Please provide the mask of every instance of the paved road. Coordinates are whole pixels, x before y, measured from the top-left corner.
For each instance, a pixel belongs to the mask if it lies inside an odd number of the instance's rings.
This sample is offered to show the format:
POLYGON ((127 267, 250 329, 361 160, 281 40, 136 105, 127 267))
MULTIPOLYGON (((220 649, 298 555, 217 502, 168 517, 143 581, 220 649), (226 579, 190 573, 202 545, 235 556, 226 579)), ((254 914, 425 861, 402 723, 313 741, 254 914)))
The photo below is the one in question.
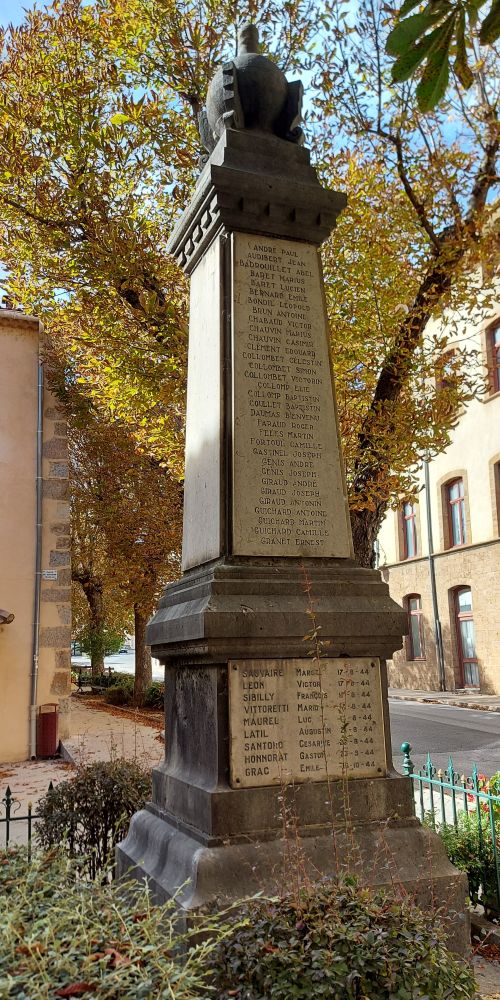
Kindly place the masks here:
POLYGON ((412 748, 411 758, 417 770, 425 761, 427 752, 430 751, 435 766, 445 768, 451 753, 456 771, 470 775, 473 763, 477 764, 479 771, 489 776, 500 769, 500 714, 438 705, 390 700, 391 729, 394 763, 397 770, 401 771, 402 756, 400 752, 401 742, 409 741, 412 748))

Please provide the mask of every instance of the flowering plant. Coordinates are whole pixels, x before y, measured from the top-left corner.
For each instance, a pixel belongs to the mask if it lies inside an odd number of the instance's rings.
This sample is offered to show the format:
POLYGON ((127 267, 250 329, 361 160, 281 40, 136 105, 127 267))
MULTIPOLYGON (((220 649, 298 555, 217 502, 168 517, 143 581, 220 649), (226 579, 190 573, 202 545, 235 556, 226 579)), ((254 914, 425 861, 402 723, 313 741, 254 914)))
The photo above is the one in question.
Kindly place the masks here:
POLYGON ((478 808, 484 813, 489 814, 490 810, 490 801, 493 816, 496 821, 500 820, 500 770, 490 778, 481 773, 477 773, 477 788, 479 792, 492 797, 487 799, 480 796, 474 791, 467 794, 468 801, 471 802, 473 809, 478 808), (494 800, 498 797, 498 801, 494 800))

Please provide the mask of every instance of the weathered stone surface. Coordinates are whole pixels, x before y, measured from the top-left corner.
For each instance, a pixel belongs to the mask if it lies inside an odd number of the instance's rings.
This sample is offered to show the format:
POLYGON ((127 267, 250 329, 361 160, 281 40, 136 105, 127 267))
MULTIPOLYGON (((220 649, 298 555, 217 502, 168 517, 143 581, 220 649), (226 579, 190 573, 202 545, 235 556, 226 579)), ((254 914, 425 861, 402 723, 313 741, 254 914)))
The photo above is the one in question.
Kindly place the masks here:
POLYGON ((67 520, 62 522, 54 522, 50 524, 50 531, 54 534, 63 535, 69 539, 70 538, 69 525, 67 520))
POLYGON ((71 607, 63 604, 57 607, 58 616, 61 623, 71 625, 71 607))
MULTIPOLYGON (((201 845, 194 834, 186 833, 154 812, 144 810, 134 815, 127 839, 117 847, 118 873, 147 879, 149 887, 158 901, 163 901, 177 892, 177 901, 187 913, 202 905, 209 899, 222 906, 258 892, 275 893, 290 879, 290 858, 296 833, 290 830, 292 845, 281 837, 265 842, 255 840, 207 847, 201 845)), ((452 867, 437 836, 430 836, 416 821, 402 824, 395 818, 382 823, 370 823, 367 818, 362 824, 351 823, 336 831, 334 850, 331 832, 302 837, 300 844, 300 870, 314 881, 324 875, 338 876, 339 870, 354 871, 362 883, 408 894, 425 909, 435 908, 437 899, 443 908, 442 921, 448 933, 450 945, 460 954, 468 954, 470 947, 470 930, 468 914, 465 909, 466 876, 452 867)))
POLYGON ((70 646, 71 640, 71 629, 66 627, 45 627, 40 630, 40 646, 50 648, 61 647, 65 645, 70 646))
POLYGON ((58 569, 58 582, 59 586, 64 587, 69 587, 71 584, 71 569, 58 569))
POLYGON ((69 484, 67 479, 44 479, 42 482, 42 495, 44 499, 50 499, 61 500, 66 498, 69 494, 69 484))
POLYGON ((49 476, 57 478, 68 478, 69 472, 69 467, 67 462, 51 462, 49 476))
POLYGON ((56 668, 59 670, 65 670, 70 671, 71 667, 71 654, 69 648, 64 649, 56 650, 55 654, 55 658, 56 668))
POLYGON ((55 550, 50 551, 49 564, 51 566, 68 566, 71 560, 69 552, 62 552, 55 550))
POLYGON ((304 638, 311 630, 311 605, 319 629, 324 652, 333 657, 354 656, 374 656, 387 660, 401 644, 408 616, 390 598, 387 585, 382 582, 378 571, 363 569, 349 560, 317 559, 261 559, 253 558, 218 562, 191 570, 180 580, 168 586, 148 627, 148 642, 154 649, 154 655, 162 659, 202 664, 240 658, 242 651, 247 658, 301 658, 312 650, 304 638))
POLYGON ((60 437, 67 437, 67 425, 65 421, 55 422, 54 429, 54 435, 60 437))
POLYGON ((302 243, 239 234, 234 235, 233 292, 233 504, 232 515, 234 555, 351 557, 352 551, 349 519, 338 438, 319 259, 315 247, 302 243))
POLYGON ((71 686, 70 675, 68 671, 56 671, 54 674, 51 686, 51 693, 55 695, 70 695, 71 686))
POLYGON ((190 299, 190 326, 187 399, 183 550, 182 558, 183 570, 219 557, 223 547, 222 524, 222 452, 221 443, 223 404, 222 382, 221 263, 222 257, 220 244, 216 241, 207 252, 192 277, 190 299))
MULTIPOLYGON (((44 601, 56 603, 71 600, 71 593, 70 589, 64 588, 59 586, 55 587, 43 587, 41 594, 41 600, 44 601)), ((60 576, 62 575, 58 572, 58 583, 61 583, 60 576)))
POLYGON ((67 442, 60 438, 53 438, 43 443, 43 457, 46 458, 59 459, 57 458, 65 459, 67 456, 67 442))
POLYGON ((44 417, 47 419, 60 420, 63 412, 62 408, 50 406, 45 408, 44 413, 44 417))
POLYGON ((70 548, 70 538, 66 536, 62 537, 57 537, 56 544, 56 548, 59 550, 68 551, 70 548))
POLYGON ((321 188, 315 170, 310 164, 310 153, 304 147, 273 137, 228 128, 219 141, 200 177, 192 200, 173 232, 168 248, 189 275, 218 232, 235 230, 304 241, 319 246, 329 236, 339 214, 346 204, 346 195, 321 188))
POLYGON ((207 151, 212 152, 217 140, 226 128, 250 129, 275 135, 288 141, 303 142, 303 132, 297 125, 301 118, 302 84, 297 81, 290 83, 277 65, 260 52, 257 26, 250 24, 245 24, 239 27, 237 53, 234 60, 221 66, 210 83, 207 95, 206 112, 201 115, 201 137, 207 151))
POLYGON ((386 774, 388 767, 386 749, 379 661, 367 658, 347 659, 319 658, 319 659, 242 660, 228 662, 230 759, 230 784, 234 788, 308 781, 324 781, 343 777, 356 778, 386 774))

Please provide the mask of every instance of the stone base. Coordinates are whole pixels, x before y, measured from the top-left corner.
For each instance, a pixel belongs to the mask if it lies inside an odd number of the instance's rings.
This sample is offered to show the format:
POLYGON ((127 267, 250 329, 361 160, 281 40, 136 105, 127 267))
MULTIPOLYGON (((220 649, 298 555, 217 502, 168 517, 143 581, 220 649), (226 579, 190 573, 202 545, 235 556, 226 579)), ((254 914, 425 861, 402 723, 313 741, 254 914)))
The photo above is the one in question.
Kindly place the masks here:
POLYGON ((294 868, 305 876, 315 879, 347 871, 357 875, 362 884, 385 888, 397 895, 409 895, 425 910, 438 907, 443 910, 443 924, 447 927, 450 947, 459 954, 467 955, 470 948, 470 922, 465 906, 468 879, 450 864, 438 836, 423 828, 416 819, 396 820, 364 824, 322 833, 301 837, 291 828, 287 838, 230 843, 207 846, 177 826, 173 821, 149 806, 134 816, 127 838, 116 848, 119 875, 147 880, 156 901, 161 902, 175 896, 181 915, 188 920, 189 914, 209 903, 224 906, 259 892, 272 895, 289 888, 294 868))
POLYGON ((467 879, 450 865, 438 836, 422 828, 414 816, 412 782, 392 770, 385 662, 400 643, 406 615, 392 600, 378 572, 359 568, 350 560, 225 559, 186 572, 181 580, 167 587, 148 629, 148 641, 166 669, 166 761, 153 771, 152 803, 133 817, 128 835, 117 849, 118 874, 147 879, 158 902, 174 896, 184 917, 208 903, 224 906, 260 891, 271 894, 289 886, 294 867, 314 879, 352 870, 364 885, 384 886, 409 894, 425 907, 442 906, 453 948, 465 954, 468 947, 468 921, 465 910, 467 879), (270 785, 231 787, 232 727, 239 724, 231 714, 228 693, 228 664, 235 660, 289 661, 310 654, 311 616, 321 636, 323 657, 378 657, 384 716, 384 775, 270 785))

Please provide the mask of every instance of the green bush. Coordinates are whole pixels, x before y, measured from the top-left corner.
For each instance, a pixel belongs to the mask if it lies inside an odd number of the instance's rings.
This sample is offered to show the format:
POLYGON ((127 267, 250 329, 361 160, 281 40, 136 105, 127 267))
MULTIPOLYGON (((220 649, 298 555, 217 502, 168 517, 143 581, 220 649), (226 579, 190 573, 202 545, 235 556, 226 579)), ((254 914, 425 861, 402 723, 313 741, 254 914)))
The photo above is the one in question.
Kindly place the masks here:
POLYGON ((71 857, 84 857, 91 877, 113 864, 115 845, 127 832, 131 816, 145 804, 151 793, 151 775, 135 762, 119 759, 106 762, 97 762, 79 767, 74 777, 59 784, 40 801, 38 809, 39 817, 35 830, 38 843, 46 849, 62 846, 71 857))
MULTIPOLYGON (((449 859, 457 868, 467 874, 469 885, 469 895, 472 902, 477 904, 481 888, 484 896, 496 895, 496 870, 491 831, 488 816, 480 814, 480 822, 476 812, 469 814, 461 811, 458 816, 458 827, 443 825, 438 831, 449 859)), ((500 840, 500 828, 497 835, 500 840)))
POLYGON ((179 936, 172 904, 154 908, 147 890, 137 884, 104 885, 82 878, 75 863, 57 853, 37 856, 29 863, 23 850, 0 853, 0 996, 6 1000, 52 1000, 60 996, 105 1000, 191 1000, 213 996, 206 982, 206 971, 210 964, 210 943, 196 943, 191 935, 179 936))
POLYGON ((105 673, 101 674, 95 681, 95 684, 103 688, 107 688, 115 686, 133 687, 134 680, 133 676, 127 673, 116 671, 118 672, 105 673))
POLYGON ((148 688, 145 694, 144 703, 144 707, 163 710, 164 706, 164 693, 165 691, 163 682, 154 681, 148 688))
POLYGON ((106 690, 105 699, 107 703, 117 706, 123 706, 132 704, 134 695, 133 680, 128 684, 113 684, 106 690))
POLYGON ((426 917, 407 899, 398 902, 383 893, 360 889, 354 880, 348 879, 338 885, 329 880, 303 888, 298 898, 288 895, 276 900, 259 899, 247 903, 231 935, 217 946, 214 963, 214 982, 219 1000, 317 1000, 322 997, 331 1000, 436 1000, 471 1000, 476 994, 473 974, 467 965, 451 955, 446 948, 439 918, 426 917))

